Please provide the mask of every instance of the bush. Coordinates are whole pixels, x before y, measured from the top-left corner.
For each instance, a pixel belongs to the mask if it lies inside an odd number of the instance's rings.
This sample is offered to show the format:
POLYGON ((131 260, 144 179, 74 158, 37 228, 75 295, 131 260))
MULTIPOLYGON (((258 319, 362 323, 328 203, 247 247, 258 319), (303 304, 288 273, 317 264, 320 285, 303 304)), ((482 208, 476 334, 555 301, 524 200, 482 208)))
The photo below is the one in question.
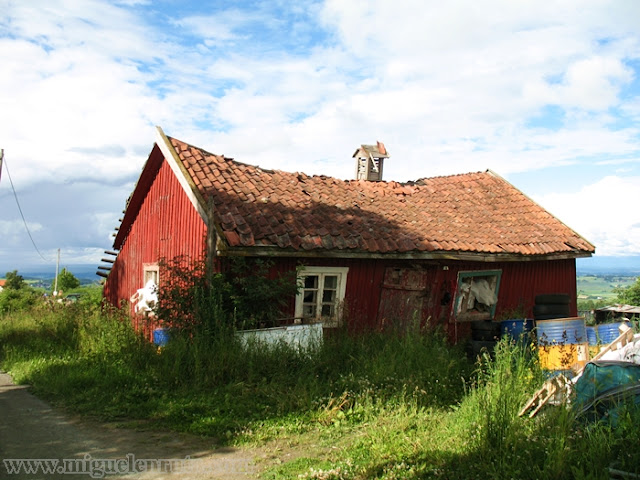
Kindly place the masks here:
POLYGON ((0 314, 4 314, 24 311, 29 309, 35 305, 39 300, 39 296, 31 287, 18 288, 20 289, 6 288, 0 293, 0 314))
POLYGON ((158 290, 157 316, 165 325, 175 329, 208 337, 235 329, 262 328, 276 326, 284 308, 291 302, 297 293, 296 272, 269 276, 269 272, 272 262, 258 259, 232 258, 225 259, 227 268, 223 273, 210 273, 201 261, 190 262, 180 256, 170 261, 163 261, 162 266, 166 280, 158 290))

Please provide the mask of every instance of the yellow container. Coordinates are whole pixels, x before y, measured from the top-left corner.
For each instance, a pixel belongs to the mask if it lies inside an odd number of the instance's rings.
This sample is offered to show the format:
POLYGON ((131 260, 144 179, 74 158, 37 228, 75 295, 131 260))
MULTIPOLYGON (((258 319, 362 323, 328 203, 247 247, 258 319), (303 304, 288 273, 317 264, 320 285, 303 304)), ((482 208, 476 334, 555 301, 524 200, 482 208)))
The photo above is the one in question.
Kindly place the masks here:
POLYGON ((580 344, 552 345, 538 347, 538 352, 540 363, 542 368, 548 370, 563 370, 578 369, 586 365, 589 359, 589 347, 587 342, 580 344))
POLYGON ((539 357, 542 368, 549 370, 576 370, 586 365, 589 359, 589 346, 584 317, 571 317, 538 321, 536 323, 539 357))

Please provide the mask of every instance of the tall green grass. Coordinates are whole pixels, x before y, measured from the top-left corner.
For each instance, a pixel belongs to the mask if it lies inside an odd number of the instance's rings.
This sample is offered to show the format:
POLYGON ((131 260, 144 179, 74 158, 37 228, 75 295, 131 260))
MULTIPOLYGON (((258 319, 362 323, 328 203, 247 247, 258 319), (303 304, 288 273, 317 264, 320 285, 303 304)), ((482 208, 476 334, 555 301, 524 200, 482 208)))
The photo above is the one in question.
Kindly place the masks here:
MULTIPOLYGON (((232 330, 224 329, 213 335, 194 336, 189 332, 174 332, 168 345, 159 350, 134 332, 126 318, 116 311, 106 312, 92 306, 75 304, 67 306, 40 306, 31 312, 6 316, 0 323, 0 357, 4 368, 9 370, 19 382, 30 383, 36 391, 52 400, 62 402, 79 411, 107 418, 123 416, 151 420, 183 430, 225 438, 245 437, 258 426, 273 425, 280 430, 284 424, 300 430, 301 422, 287 420, 294 416, 312 427, 315 423, 329 424, 348 413, 375 403, 403 401, 409 397, 420 406, 446 407, 460 400, 471 368, 460 348, 448 346, 442 335, 388 335, 373 332, 361 335, 338 332, 309 350, 301 350, 282 343, 270 347, 260 344, 243 347, 232 330)), ((270 436, 269 428, 262 428, 261 435, 270 436)))
POLYGON ((5 315, 0 320, 0 366, 19 382, 31 384, 36 393, 71 410, 100 418, 209 435, 222 444, 261 443, 271 439, 285 439, 310 451, 264 474, 271 479, 297 478, 400 479, 439 478, 606 479, 611 464, 625 471, 637 473, 640 462, 638 425, 640 414, 631 408, 620 413, 618 425, 586 423, 564 407, 548 407, 533 419, 517 416, 520 407, 544 379, 534 349, 503 340, 492 356, 486 355, 475 363, 468 361, 461 347, 450 346, 439 332, 398 334, 336 332, 308 351, 281 344, 269 347, 259 344, 243 348, 232 331, 226 329, 213 335, 173 334, 168 345, 159 350, 135 332, 126 317, 116 310, 105 311, 94 304, 39 305, 31 311, 5 315), (313 437, 314 448, 304 446, 313 437))

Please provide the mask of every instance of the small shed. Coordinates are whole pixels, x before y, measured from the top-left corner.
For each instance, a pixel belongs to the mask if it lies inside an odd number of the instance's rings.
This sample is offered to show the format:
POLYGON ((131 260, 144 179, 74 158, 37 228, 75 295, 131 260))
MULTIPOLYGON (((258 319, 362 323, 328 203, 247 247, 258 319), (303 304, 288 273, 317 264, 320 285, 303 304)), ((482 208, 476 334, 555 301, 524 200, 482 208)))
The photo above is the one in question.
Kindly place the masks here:
POLYGON ((609 321, 615 321, 624 318, 631 320, 640 318, 640 306, 616 304, 599 308, 595 310, 595 323, 600 324, 609 321))
POLYGON ((271 258, 274 272, 298 270, 303 287, 291 304, 290 321, 322 322, 327 330, 345 324, 349 329, 403 328, 412 323, 443 326, 453 342, 470 334, 470 321, 496 319, 502 313, 519 307, 530 318, 536 294, 563 293, 570 295, 570 314, 576 316, 576 258, 592 256, 595 247, 496 173, 489 170, 459 175, 423 178, 403 183, 382 180, 382 161, 392 161, 383 143, 356 148, 356 173, 373 174, 375 178, 351 180, 266 169, 209 152, 164 134, 158 127, 156 141, 128 202, 113 244, 114 258, 101 274, 106 277, 104 296, 115 305, 128 299, 150 279, 162 286, 160 260, 183 256, 214 262, 218 269, 231 256, 271 258))

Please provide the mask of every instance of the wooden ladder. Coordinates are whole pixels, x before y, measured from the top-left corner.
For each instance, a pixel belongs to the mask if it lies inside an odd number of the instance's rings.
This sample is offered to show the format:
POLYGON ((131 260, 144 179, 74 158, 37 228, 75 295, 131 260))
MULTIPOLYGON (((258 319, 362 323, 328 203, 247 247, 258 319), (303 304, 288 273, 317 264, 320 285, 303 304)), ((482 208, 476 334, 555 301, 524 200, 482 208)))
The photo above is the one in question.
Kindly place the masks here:
POLYGON ((518 416, 523 416, 528 410, 533 409, 529 415, 530 418, 534 417, 544 405, 546 405, 553 396, 564 390, 569 381, 563 374, 559 374, 554 377, 544 382, 542 386, 529 400, 519 412, 518 416))

